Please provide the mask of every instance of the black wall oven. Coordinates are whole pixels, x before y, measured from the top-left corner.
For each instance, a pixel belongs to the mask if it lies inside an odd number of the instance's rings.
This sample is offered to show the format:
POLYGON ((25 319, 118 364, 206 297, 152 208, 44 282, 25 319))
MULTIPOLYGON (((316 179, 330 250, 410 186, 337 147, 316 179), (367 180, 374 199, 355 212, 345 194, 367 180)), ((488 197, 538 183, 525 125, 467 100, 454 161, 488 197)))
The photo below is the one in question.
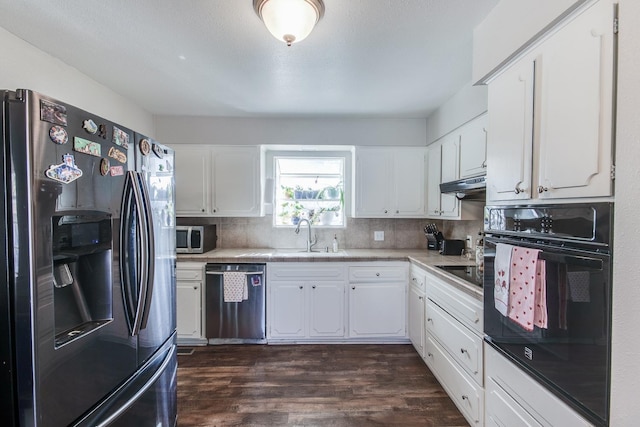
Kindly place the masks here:
POLYGON ((561 205, 485 207, 484 324, 487 342, 586 418, 597 425, 607 425, 609 417, 611 316, 611 247, 613 204, 607 203, 561 205), (521 326, 523 321, 510 313, 518 310, 522 289, 518 284, 521 267, 516 264, 522 251, 532 252, 537 264, 543 266, 540 284, 543 296, 534 302, 546 317, 541 328, 535 323, 530 327, 521 326), (508 293, 508 301, 501 307, 501 301, 508 293), (512 269, 504 271, 507 264, 512 269))

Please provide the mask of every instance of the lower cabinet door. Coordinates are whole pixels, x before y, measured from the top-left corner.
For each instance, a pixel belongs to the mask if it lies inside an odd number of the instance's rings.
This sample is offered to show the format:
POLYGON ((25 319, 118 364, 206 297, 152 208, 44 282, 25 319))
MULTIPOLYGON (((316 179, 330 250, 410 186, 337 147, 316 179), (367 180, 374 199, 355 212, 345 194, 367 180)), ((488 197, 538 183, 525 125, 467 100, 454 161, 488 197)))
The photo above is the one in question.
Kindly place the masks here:
POLYGON ((482 426, 484 419, 484 390, 479 386, 451 359, 447 356, 446 351, 437 343, 433 337, 428 334, 426 341, 426 362, 429 367, 458 408, 472 426, 482 426))
POLYGON ((309 320, 309 337, 344 337, 345 332, 344 319, 344 282, 327 282, 319 281, 307 284, 309 299, 309 308, 308 312, 309 320))
POLYGON ((405 284, 375 284, 365 283, 363 284, 350 284, 349 295, 349 315, 350 337, 406 337, 406 305, 405 284))
POLYGON ((269 285, 270 289, 269 308, 268 312, 269 322, 269 331, 270 337, 277 338, 303 338, 306 336, 305 319, 305 287, 303 283, 295 282, 287 282, 277 283, 271 282, 269 285))
POLYGON ((202 304, 201 295, 201 289, 202 283, 198 281, 178 281, 176 285, 176 302, 177 332, 178 338, 202 338, 202 325, 201 308, 202 304))
POLYGON ((425 293, 412 285, 409 289, 408 314, 408 329, 409 337, 416 350, 423 359, 425 355, 424 351, 425 333, 425 293))

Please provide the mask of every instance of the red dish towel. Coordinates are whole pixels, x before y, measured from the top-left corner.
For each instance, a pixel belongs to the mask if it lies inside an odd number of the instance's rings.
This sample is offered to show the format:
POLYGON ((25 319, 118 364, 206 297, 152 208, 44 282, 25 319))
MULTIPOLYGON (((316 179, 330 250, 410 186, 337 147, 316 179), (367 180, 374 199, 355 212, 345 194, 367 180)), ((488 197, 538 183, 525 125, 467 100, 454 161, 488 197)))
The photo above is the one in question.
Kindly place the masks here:
POLYGON ((546 282, 545 262, 538 259, 539 250, 519 247, 513 247, 511 259, 509 307, 508 316, 527 331, 532 331, 534 326, 547 329, 546 282))

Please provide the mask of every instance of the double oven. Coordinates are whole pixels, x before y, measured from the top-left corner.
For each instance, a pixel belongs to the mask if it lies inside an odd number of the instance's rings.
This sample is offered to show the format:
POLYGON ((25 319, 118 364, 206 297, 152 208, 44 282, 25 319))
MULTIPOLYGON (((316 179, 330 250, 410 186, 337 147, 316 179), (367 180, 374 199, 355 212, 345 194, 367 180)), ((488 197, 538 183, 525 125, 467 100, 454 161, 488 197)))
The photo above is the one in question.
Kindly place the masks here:
MULTIPOLYGON (((486 342, 524 370, 532 377, 590 421, 597 425, 607 425, 609 416, 611 337, 611 298, 612 294, 611 263, 613 204, 609 203, 524 206, 489 206, 485 207, 484 298, 484 319, 486 342), (545 265, 542 285, 547 296, 542 302, 546 317, 544 326, 524 327, 510 316, 507 309, 500 309, 498 301, 505 282, 501 278, 502 270, 494 268, 503 264, 502 258, 496 260, 496 249, 499 245, 537 253, 536 261, 545 265)), ((509 291, 509 297, 513 298, 517 289, 509 291)), ((500 249, 498 257, 504 257, 504 249, 500 249)))

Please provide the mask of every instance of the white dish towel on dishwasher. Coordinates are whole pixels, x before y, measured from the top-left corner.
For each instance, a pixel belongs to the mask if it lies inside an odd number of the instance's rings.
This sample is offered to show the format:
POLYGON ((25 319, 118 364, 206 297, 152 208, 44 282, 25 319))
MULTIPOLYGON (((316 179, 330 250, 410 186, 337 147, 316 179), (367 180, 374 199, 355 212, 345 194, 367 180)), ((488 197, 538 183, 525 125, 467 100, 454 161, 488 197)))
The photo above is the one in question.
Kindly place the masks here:
POLYGON ((241 302, 248 299, 247 275, 243 272, 229 271, 225 271, 223 274, 223 296, 224 302, 241 302))

